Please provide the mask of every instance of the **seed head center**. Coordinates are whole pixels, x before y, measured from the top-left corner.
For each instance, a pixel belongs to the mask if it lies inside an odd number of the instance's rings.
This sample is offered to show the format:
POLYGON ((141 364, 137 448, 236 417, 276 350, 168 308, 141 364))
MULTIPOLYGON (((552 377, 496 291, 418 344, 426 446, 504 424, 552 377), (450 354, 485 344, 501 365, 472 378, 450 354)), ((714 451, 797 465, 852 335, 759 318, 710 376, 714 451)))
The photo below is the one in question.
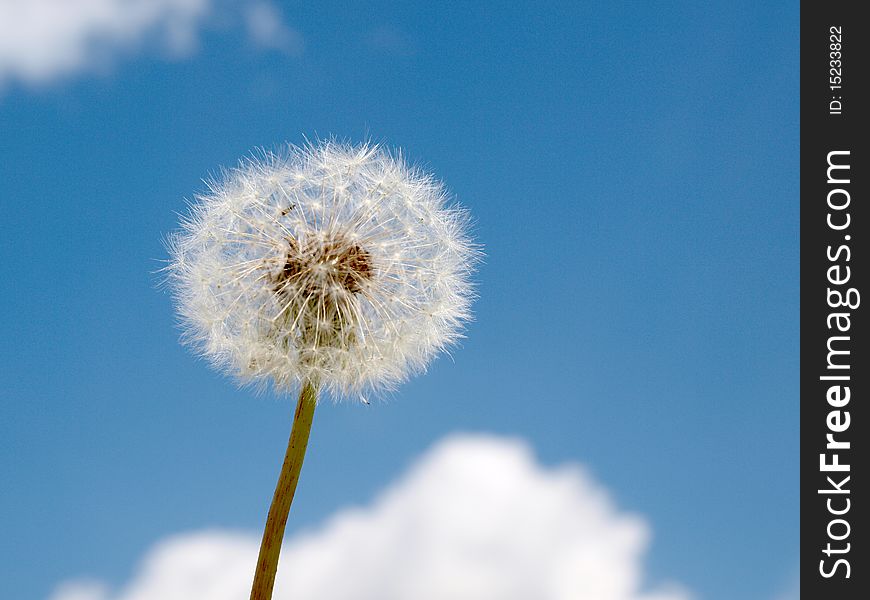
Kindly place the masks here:
POLYGON ((353 294, 361 291, 363 283, 373 277, 373 271, 370 254, 358 245, 341 238, 331 238, 323 240, 313 240, 301 245, 293 238, 287 238, 287 250, 283 266, 275 279, 276 291, 282 294, 301 287, 304 293, 317 295, 342 290, 353 294))

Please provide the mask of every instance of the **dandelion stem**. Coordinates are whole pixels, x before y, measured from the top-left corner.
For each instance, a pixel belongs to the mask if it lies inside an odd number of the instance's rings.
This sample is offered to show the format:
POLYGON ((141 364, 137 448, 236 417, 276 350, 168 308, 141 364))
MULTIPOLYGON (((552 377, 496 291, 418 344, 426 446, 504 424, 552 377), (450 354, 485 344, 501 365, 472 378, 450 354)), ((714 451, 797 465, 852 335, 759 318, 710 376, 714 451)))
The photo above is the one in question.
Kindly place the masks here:
POLYGON ((313 384, 306 382, 301 391, 295 413, 291 432, 285 457, 267 519, 261 544, 251 593, 250 600, 267 600, 271 599, 283 537, 287 520, 302 466, 311 428, 316 403, 317 391, 313 384))

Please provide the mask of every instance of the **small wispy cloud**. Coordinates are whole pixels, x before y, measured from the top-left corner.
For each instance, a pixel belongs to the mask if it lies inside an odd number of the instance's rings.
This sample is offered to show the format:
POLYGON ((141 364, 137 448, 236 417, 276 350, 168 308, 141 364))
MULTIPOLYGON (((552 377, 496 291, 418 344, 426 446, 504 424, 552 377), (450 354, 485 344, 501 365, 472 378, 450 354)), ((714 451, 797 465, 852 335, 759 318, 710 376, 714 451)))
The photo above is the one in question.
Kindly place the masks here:
POLYGON ((83 580, 72 581, 63 583, 55 590, 54 597, 61 598, 64 600, 91 600, 108 598, 110 591, 107 585, 99 581, 83 580))
POLYGON ((248 5, 244 11, 247 30, 251 40, 261 47, 281 51, 291 55, 300 55, 304 48, 304 41, 300 33, 287 25, 278 7, 268 2, 258 1, 248 5))
MULTIPOLYGON (((674 584, 647 588, 644 561, 649 541, 649 527, 642 518, 619 511, 605 489, 575 464, 550 470, 535 461, 529 448, 520 441, 480 435, 449 437, 416 462, 411 471, 367 507, 343 509, 319 529, 289 539, 282 554, 274 597, 278 600, 304 599, 333 600, 530 600, 688 600, 689 594, 674 584)), ((208 531, 181 535, 161 541, 148 552, 131 582, 114 593, 97 581, 67 582, 56 590, 51 600, 229 600, 247 597, 257 556, 259 538, 253 534, 224 531, 208 531)))
POLYGON ((796 572, 778 594, 774 598, 773 600, 800 600, 800 576, 796 573, 800 570, 796 568, 796 572))
POLYGON ((12 81, 32 86, 46 84, 84 72, 99 70, 138 53, 148 46, 177 58, 193 54, 197 49, 201 32, 216 11, 225 9, 233 15, 233 20, 242 20, 250 39, 259 46, 279 49, 291 54, 298 54, 302 47, 302 36, 286 24, 277 8, 266 0, 230 4, 221 0, 0 0, 0 85, 12 81))

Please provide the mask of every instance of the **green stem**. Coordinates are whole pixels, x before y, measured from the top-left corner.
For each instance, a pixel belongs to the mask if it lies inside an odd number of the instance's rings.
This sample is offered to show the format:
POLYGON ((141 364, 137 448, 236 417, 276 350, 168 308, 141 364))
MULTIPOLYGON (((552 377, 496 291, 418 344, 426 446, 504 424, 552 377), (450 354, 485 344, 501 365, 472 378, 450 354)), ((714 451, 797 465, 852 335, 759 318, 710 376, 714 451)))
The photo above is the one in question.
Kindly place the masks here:
POLYGON ((302 388, 296 409, 286 454, 267 519, 261 544, 251 593, 250 600, 271 600, 280 551, 289 512, 302 466, 309 437, 316 403, 317 391, 313 384, 307 383, 302 388))

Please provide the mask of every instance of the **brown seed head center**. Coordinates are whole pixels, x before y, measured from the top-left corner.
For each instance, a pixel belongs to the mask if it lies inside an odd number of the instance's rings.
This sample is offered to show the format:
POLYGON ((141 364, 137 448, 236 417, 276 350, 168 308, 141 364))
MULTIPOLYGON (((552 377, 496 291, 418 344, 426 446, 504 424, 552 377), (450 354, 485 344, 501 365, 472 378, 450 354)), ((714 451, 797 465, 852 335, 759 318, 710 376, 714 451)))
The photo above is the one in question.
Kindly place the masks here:
POLYGON ((283 266, 275 278, 276 290, 280 293, 286 293, 292 288, 302 288, 304 293, 319 294, 333 290, 338 286, 350 293, 356 293, 360 291, 364 282, 373 276, 373 269, 370 255, 358 245, 339 238, 307 242, 301 246, 294 238, 287 238, 288 249, 283 266))

